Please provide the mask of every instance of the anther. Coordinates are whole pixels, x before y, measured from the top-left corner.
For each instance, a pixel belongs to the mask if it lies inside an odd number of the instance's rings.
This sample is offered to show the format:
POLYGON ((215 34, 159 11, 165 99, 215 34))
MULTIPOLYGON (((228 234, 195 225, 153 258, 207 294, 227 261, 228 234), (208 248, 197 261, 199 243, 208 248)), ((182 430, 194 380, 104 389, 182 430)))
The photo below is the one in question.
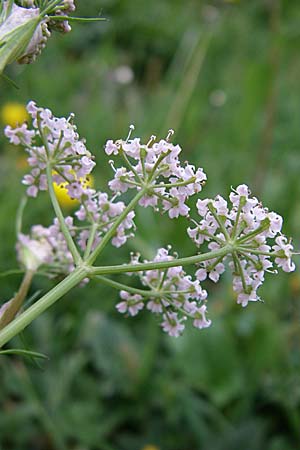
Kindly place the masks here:
POLYGON ((71 124, 74 118, 75 118, 75 114, 74 113, 70 113, 68 118, 67 121, 68 122, 70 123, 71 121, 71 124))
POLYGON ((147 147, 150 147, 156 139, 158 137, 155 135, 151 135, 151 136, 147 144, 147 147))
POLYGON ((172 136, 174 135, 175 131, 172 129, 171 128, 168 132, 166 139, 166 141, 169 141, 172 136))
POLYGON ((114 161, 113 160, 109 160, 109 162, 108 162, 110 165, 113 171, 116 172, 115 166, 114 165, 114 161))
POLYGON ((128 135, 126 139, 126 143, 128 142, 130 138, 133 131, 134 131, 135 127, 132 123, 129 127, 129 131, 128 135))

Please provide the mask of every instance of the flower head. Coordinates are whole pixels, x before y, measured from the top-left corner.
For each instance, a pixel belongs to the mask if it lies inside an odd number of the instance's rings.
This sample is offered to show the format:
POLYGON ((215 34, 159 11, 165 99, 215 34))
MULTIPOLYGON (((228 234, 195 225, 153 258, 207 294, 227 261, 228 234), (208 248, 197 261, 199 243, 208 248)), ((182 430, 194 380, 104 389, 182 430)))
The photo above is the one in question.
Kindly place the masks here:
POLYGON ((27 193, 29 196, 36 197, 39 190, 48 190, 48 185, 46 175, 46 168, 50 163, 53 170, 53 180, 58 185, 65 182, 64 186, 81 184, 81 179, 89 175, 95 165, 91 154, 86 148, 84 141, 80 140, 77 131, 76 126, 72 124, 72 114, 68 119, 55 117, 49 109, 40 108, 32 101, 27 104, 27 110, 32 119, 32 129, 28 129, 27 123, 13 129, 10 125, 5 128, 5 134, 9 139, 11 143, 16 145, 23 144, 29 156, 27 161, 33 170, 23 178, 23 183, 28 186, 27 193))
POLYGON ((180 216, 187 216, 190 209, 186 202, 190 196, 200 192, 202 190, 202 186, 206 180, 206 176, 202 168, 197 169, 190 164, 182 165, 179 159, 181 148, 179 145, 175 145, 169 142, 169 137, 165 140, 156 141, 156 137, 153 135, 147 144, 143 144, 139 138, 129 139, 125 141, 120 140, 116 141, 108 140, 105 147, 106 154, 113 157, 118 156, 122 158, 125 165, 115 169, 114 177, 109 183, 110 189, 115 193, 122 193, 130 189, 144 190, 144 194, 138 203, 144 207, 152 207, 156 210, 159 209, 163 212, 168 212, 169 218, 176 218, 180 216))
POLYGON ((233 273, 233 288, 237 296, 237 302, 244 306, 250 301, 256 301, 260 299, 256 290, 263 284, 265 272, 270 270, 277 266, 288 272, 294 271, 296 265, 291 261, 293 246, 281 232, 283 220, 277 213, 271 212, 261 204, 257 198, 251 196, 248 186, 241 185, 232 191, 229 197, 231 205, 222 197, 218 195, 215 199, 198 200, 197 204, 198 214, 202 219, 196 223, 196 228, 188 228, 188 234, 198 247, 206 241, 210 250, 218 250, 224 247, 228 248, 227 253, 223 256, 211 259, 203 263, 196 273, 197 278, 202 282, 207 276, 216 283, 225 269, 225 260, 230 258, 229 265, 233 273), (275 245, 271 246, 271 242, 275 239, 275 245))
MULTIPOLYGON (((198 328, 203 328, 207 327, 212 323, 205 318, 206 308, 204 303, 207 297, 207 292, 201 286, 199 280, 193 280, 191 276, 186 274, 182 266, 175 266, 164 270, 160 269, 149 270, 140 273, 139 277, 142 284, 146 287, 144 298, 141 294, 132 294, 122 290, 120 294, 124 301, 117 304, 118 311, 123 313, 128 311, 131 315, 135 315, 143 308, 144 304, 148 310, 162 318, 161 326, 170 336, 177 337, 182 334, 185 327, 184 322, 190 317, 193 321, 193 325, 198 328), (129 310, 131 305, 132 311, 129 310)), ((153 262, 173 261, 177 258, 169 254, 170 248, 160 248, 153 260, 153 262)), ((138 256, 132 255, 131 259, 133 264, 138 264, 138 256)))

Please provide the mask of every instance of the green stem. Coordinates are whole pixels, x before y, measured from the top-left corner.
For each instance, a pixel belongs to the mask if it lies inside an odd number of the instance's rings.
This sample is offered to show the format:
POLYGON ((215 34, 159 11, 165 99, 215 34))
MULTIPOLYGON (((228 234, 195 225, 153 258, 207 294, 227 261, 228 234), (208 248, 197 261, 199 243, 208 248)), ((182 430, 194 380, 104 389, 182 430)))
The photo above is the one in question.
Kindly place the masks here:
POLYGON ((50 2, 44 10, 42 11, 41 12, 42 17, 48 14, 48 12, 51 12, 56 5, 60 4, 62 0, 52 0, 54 1, 50 1, 50 2))
POLYGON ((120 179, 121 181, 136 187, 141 187, 141 183, 136 182, 128 179, 127 178, 125 175, 124 177, 120 177, 120 179))
POLYGON ((161 194, 156 192, 154 188, 153 190, 153 194, 162 201, 166 201, 174 206, 178 204, 178 199, 174 197, 165 197, 165 196, 161 194))
POLYGON ((49 193, 54 210, 59 222, 61 229, 73 258, 76 265, 78 265, 82 260, 80 255, 65 222, 65 219, 63 215, 57 199, 55 193, 53 186, 52 171, 51 166, 47 165, 46 173, 47 175, 48 187, 49 193))
MULTIPOLYGON (((159 298, 165 295, 172 294, 170 295, 174 294, 174 291, 158 291, 142 289, 135 288, 115 281, 108 278, 100 275, 95 276, 91 278, 94 279, 106 285, 116 289, 120 291, 120 290, 124 290, 133 294, 138 294, 142 296, 142 297, 151 298, 159 298)), ((185 290, 181 291, 175 291, 176 294, 186 294, 190 292, 191 291, 185 290)))
POLYGON ((49 15, 51 16, 48 16, 51 20, 62 21, 66 20, 72 22, 90 22, 103 21, 107 21, 107 19, 105 18, 86 18, 69 16, 67 15, 63 16, 59 15, 53 15, 55 16, 49 15))
POLYGON ((90 254, 95 237, 98 228, 98 224, 94 222, 90 228, 90 234, 88 240, 87 245, 85 250, 83 259, 86 260, 90 254))
POLYGON ((240 249, 237 251, 242 255, 249 261, 251 262, 256 269, 256 270, 260 270, 258 268, 261 263, 258 259, 258 261, 256 261, 251 257, 247 251, 244 251, 240 249))
POLYGON ((62 281, 30 307, 17 317, 2 330, 0 332, 0 348, 30 324, 34 320, 47 309, 64 295, 81 282, 87 275, 88 269, 82 267, 78 267, 62 281))
POLYGON ((209 237, 211 240, 215 240, 217 242, 222 246, 227 242, 220 238, 217 238, 219 237, 213 235, 205 230, 201 230, 199 225, 197 224, 196 224, 198 228, 199 231, 198 231, 201 235, 209 237))
POLYGON ((23 196, 21 200, 17 211, 16 220, 16 234, 17 238, 18 236, 22 231, 22 224, 23 214, 25 207, 27 203, 27 197, 23 196))
POLYGON ((89 270, 89 276, 111 274, 117 273, 136 272, 150 270, 159 269, 196 264, 202 262, 227 255, 228 253, 232 253, 233 249, 230 245, 222 247, 224 248, 198 255, 188 256, 190 257, 179 258, 167 261, 157 262, 153 262, 134 264, 126 264, 110 266, 91 267, 89 270))
POLYGON ((164 153, 161 154, 154 165, 148 179, 148 182, 152 182, 154 179, 158 177, 159 173, 159 170, 157 173, 156 170, 160 165, 160 164, 163 160, 164 159, 171 153, 171 150, 169 150, 164 153))
POLYGON ((246 294, 248 290, 248 287, 245 279, 244 272, 237 254, 235 253, 237 252, 233 252, 232 256, 238 269, 238 272, 241 278, 243 289, 246 294))
POLYGON ((235 239, 237 236, 238 235, 237 230, 239 220, 242 209, 245 203, 245 197, 241 197, 244 199, 242 201, 240 197, 238 209, 234 225, 232 230, 231 237, 233 239, 235 239))
POLYGON ((265 223, 261 225, 257 228, 257 229, 243 236, 236 241, 238 245, 243 244, 252 239, 256 237, 257 235, 266 230, 269 228, 269 223, 265 223))
POLYGON ((98 256, 102 251, 110 240, 114 235, 118 227, 125 219, 129 212, 133 210, 141 198, 145 195, 146 189, 141 189, 131 201, 117 219, 107 233, 106 233, 101 241, 86 261, 88 265, 92 265, 98 256))
POLYGON ((126 164, 130 171, 132 171, 136 178, 142 185, 143 181, 137 172, 134 167, 130 162, 130 161, 127 156, 123 149, 121 147, 121 154, 126 164))
POLYGON ((269 253, 271 252, 266 252, 258 250, 255 249, 242 246, 238 246, 237 250, 242 252, 249 253, 256 255, 259 255, 271 257, 271 258, 280 257, 280 256, 275 253, 277 252, 269 253))
POLYGON ((158 292, 155 292, 151 290, 147 290, 135 288, 115 281, 108 278, 100 275, 97 275, 92 278, 106 285, 116 289, 119 290, 124 290, 133 294, 138 294, 143 296, 144 297, 160 297, 162 294, 158 292))
POLYGON ((222 220, 218 215, 212 203, 208 203, 208 205, 207 205, 209 210, 219 225, 220 228, 224 236, 227 241, 230 241, 230 236, 227 230, 226 229, 224 224, 222 220))
POLYGON ((155 187, 160 188, 160 187, 167 188, 178 187, 182 186, 186 186, 195 182, 196 181, 196 177, 192 177, 189 179, 184 181, 172 183, 166 183, 156 184, 155 187))

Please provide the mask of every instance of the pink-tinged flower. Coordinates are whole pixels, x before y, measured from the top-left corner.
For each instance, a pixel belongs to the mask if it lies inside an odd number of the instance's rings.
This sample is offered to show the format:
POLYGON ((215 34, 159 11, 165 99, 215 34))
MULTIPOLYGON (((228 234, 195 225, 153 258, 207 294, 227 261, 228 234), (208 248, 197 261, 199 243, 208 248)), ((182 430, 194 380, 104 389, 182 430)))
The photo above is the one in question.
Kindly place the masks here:
POLYGON ((197 168, 188 164, 182 167, 179 157, 181 149, 178 145, 174 145, 165 139, 155 143, 155 136, 152 136, 148 144, 142 144, 139 138, 131 139, 124 141, 119 140, 115 142, 109 140, 106 145, 105 150, 108 155, 115 155, 123 153, 128 169, 121 167, 114 169, 114 178, 109 181, 109 187, 115 193, 125 192, 129 189, 135 189, 140 190, 146 186, 147 188, 144 196, 140 199, 139 204, 144 207, 152 207, 157 211, 168 212, 170 218, 176 218, 180 216, 187 216, 190 208, 187 206, 186 201, 189 197, 202 190, 202 186, 206 179, 206 175, 202 168, 197 168))
MULTIPOLYGON (((124 202, 119 201, 117 202, 109 198, 107 194, 88 188, 82 187, 82 193, 81 197, 77 197, 81 204, 79 209, 74 213, 78 220, 87 222, 91 225, 97 225, 94 243, 99 242, 105 234, 114 224, 114 223, 122 213, 126 207, 124 202)), ((130 237, 134 236, 135 226, 134 219, 135 215, 134 211, 130 211, 124 218, 117 228, 111 242, 115 247, 119 247, 125 244, 130 237)), ((82 250, 85 250, 85 234, 80 234, 78 242, 82 250)))
POLYGON ((177 218, 181 215, 182 216, 187 216, 189 212, 190 208, 185 204, 186 199, 186 195, 179 194, 177 189, 173 187, 170 191, 170 195, 168 199, 163 201, 163 209, 168 212, 170 219, 177 218))
POLYGON ((158 298, 148 301, 147 305, 147 309, 154 313, 158 314, 163 312, 163 309, 161 301, 159 298, 158 298))
POLYGON ((106 142, 105 149, 105 153, 110 156, 111 155, 117 155, 119 153, 119 149, 117 145, 111 140, 109 140, 106 142))
MULTIPOLYGON (((49 276, 59 275, 71 272, 74 268, 73 259, 61 230, 57 219, 56 218, 50 227, 44 227, 40 225, 34 225, 31 229, 29 235, 19 234, 16 248, 19 262, 29 270, 35 271, 41 266, 45 266, 45 270, 49 276)), ((73 221, 72 217, 66 217, 65 222, 71 233, 74 234, 72 230, 73 226, 73 221)))
POLYGON ((44 238, 36 239, 30 239, 30 237, 23 234, 18 234, 18 242, 17 246, 18 258, 20 262, 27 270, 36 271, 41 265, 46 264, 51 262, 53 258, 52 252, 52 248, 48 241, 44 238))
MULTIPOLYGON (((124 300, 117 305, 117 309, 121 312, 127 312, 129 307, 129 302, 132 301, 134 307, 142 308, 142 301, 146 303, 146 308, 154 314, 162 314, 163 318, 162 327, 170 336, 178 336, 183 331, 184 327, 183 322, 189 318, 193 320, 200 319, 199 311, 204 313, 203 302, 207 297, 207 293, 201 286, 199 280, 195 280, 189 275, 187 275, 182 266, 176 266, 166 269, 154 269, 139 273, 138 275, 143 286, 148 288, 144 297, 139 296, 133 296, 121 290, 121 298, 124 300), (153 297, 150 293, 153 292, 153 297)), ((159 248, 156 254, 152 261, 157 262, 172 261, 175 257, 169 253, 171 248, 159 248)), ((131 254, 131 264, 140 264, 139 255, 131 254)), ((202 327, 204 328, 204 320, 201 315, 202 327)))
POLYGON ((123 151, 130 157, 136 159, 137 161, 140 157, 140 154, 141 146, 139 137, 134 139, 126 143, 123 143, 122 146, 123 151))
POLYGON ((128 172, 125 167, 121 167, 116 170, 115 174, 114 179, 109 181, 108 185, 110 189, 114 192, 119 192, 123 193, 127 191, 128 189, 132 188, 132 186, 129 182, 133 180, 134 176, 132 172, 128 172))
POLYGON ((292 261, 291 259, 293 254, 293 247, 286 237, 287 236, 281 235, 275 239, 276 244, 271 248, 279 255, 275 258, 275 262, 279 268, 280 266, 284 272, 291 272, 295 270, 295 265, 292 261))
POLYGON ((221 250, 223 246, 228 246, 228 252, 223 256, 205 261, 196 272, 196 276, 199 281, 203 281, 208 277, 215 282, 219 281, 220 276, 225 270, 225 260, 229 259, 229 265, 233 273, 233 288, 237 296, 237 302, 243 306, 247 305, 249 301, 259 301, 257 291, 264 281, 264 273, 274 267, 274 263, 287 272, 295 270, 295 265, 292 261, 293 247, 286 237, 281 234, 283 218, 275 212, 270 212, 260 203, 256 197, 250 197, 250 189, 245 185, 239 185, 230 195, 231 209, 224 197, 218 196, 214 199, 197 200, 198 213, 201 218, 194 228, 188 228, 188 234, 198 247, 206 240, 210 251, 221 250), (275 238, 275 245, 269 245, 269 240, 275 238))
POLYGON ((7 137, 12 144, 17 145, 21 144, 25 146, 30 146, 32 142, 33 137, 35 136, 35 132, 32 130, 28 130, 28 126, 25 122, 22 125, 16 128, 12 128, 11 126, 7 126, 4 131, 5 136, 7 137))
POLYGON ((38 191, 47 189, 46 168, 50 162, 54 173, 55 182, 58 184, 67 182, 66 187, 67 189, 69 184, 80 184, 80 180, 90 173, 95 165, 92 156, 86 147, 83 141, 80 141, 76 128, 71 122, 72 116, 68 119, 55 117, 49 109, 37 107, 35 103, 31 101, 27 106, 27 110, 33 120, 33 129, 29 131, 26 124, 16 128, 6 127, 5 133, 12 143, 16 145, 21 144, 25 146, 25 149, 29 156, 28 163, 32 168, 31 173, 24 176, 24 184, 28 185, 27 194, 34 197, 37 195, 38 191))
POLYGON ((194 317, 193 326, 200 329, 209 327, 211 324, 211 320, 207 319, 205 314, 206 314, 207 309, 206 305, 202 305, 201 307, 197 309, 198 310, 194 312, 194 317))
POLYGON ((161 325, 164 331, 169 334, 169 336, 175 337, 179 337, 180 335, 183 331, 185 327, 183 323, 182 322, 183 319, 179 320, 178 318, 178 314, 173 312, 169 313, 163 314, 163 319, 164 319, 161 325))
POLYGON ((120 295, 123 300, 123 301, 117 304, 116 307, 119 312, 124 314, 124 313, 128 312, 130 316, 134 316, 138 314, 141 309, 143 309, 144 305, 142 298, 139 294, 131 294, 126 291, 122 291, 121 290, 120 295))

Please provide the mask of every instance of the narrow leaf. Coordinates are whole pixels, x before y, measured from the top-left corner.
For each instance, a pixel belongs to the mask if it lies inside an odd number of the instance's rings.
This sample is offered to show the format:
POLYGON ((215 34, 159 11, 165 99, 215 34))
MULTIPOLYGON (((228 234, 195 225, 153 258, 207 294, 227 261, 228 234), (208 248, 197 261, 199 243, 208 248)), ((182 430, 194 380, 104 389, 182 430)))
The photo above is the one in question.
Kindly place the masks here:
POLYGON ((36 352, 22 349, 9 349, 7 350, 0 350, 0 355, 9 355, 13 354, 17 355, 24 356, 32 358, 37 358, 50 360, 48 356, 41 353, 36 352))
POLYGON ((103 18, 85 18, 75 17, 69 16, 55 15, 53 16, 49 16, 49 17, 51 20, 62 21, 66 20, 70 22, 89 22, 102 21, 106 21, 109 19, 103 18))
POLYGON ((15 88, 19 90, 20 89, 18 85, 13 81, 15 80, 13 80, 5 74, 3 73, 1 74, 0 72, 0 77, 4 80, 10 84, 15 88))

